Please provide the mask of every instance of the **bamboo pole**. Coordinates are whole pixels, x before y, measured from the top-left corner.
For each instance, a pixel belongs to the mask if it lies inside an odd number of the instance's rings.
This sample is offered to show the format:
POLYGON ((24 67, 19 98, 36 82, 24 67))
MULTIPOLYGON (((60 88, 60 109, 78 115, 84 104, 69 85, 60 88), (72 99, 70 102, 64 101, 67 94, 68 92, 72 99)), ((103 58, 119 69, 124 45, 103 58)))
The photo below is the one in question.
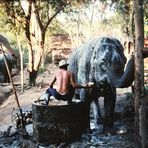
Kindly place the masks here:
POLYGON ((9 76, 11 84, 12 84, 13 90, 13 94, 14 92, 16 102, 20 112, 21 120, 21 126, 23 134, 27 135, 25 134, 27 134, 25 126, 23 122, 22 110, 20 106, 18 98, 15 87, 14 86, 14 85, 11 75, 8 65, 5 54, 3 49, 3 45, 1 44, 0 44, 2 52, 4 58, 4 62, 9 76))
POLYGON ((19 109, 21 109, 18 99, 18 98, 15 87, 14 86, 14 85, 11 75, 8 65, 5 54, 4 53, 3 46, 4 45, 0 44, 2 52, 4 58, 4 62, 9 76, 11 84, 12 84, 13 90, 13 94, 14 92, 16 102, 19 109))

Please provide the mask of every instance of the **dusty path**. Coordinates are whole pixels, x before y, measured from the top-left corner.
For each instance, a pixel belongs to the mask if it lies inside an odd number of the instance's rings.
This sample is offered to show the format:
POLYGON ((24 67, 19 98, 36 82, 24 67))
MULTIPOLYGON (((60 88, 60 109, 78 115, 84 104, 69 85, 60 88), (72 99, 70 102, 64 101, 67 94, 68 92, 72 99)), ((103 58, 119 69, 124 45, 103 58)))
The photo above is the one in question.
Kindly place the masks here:
MULTIPOLYGON (((44 83, 48 84, 49 82, 52 78, 57 68, 56 66, 50 65, 46 68, 48 69, 45 73, 41 74, 37 77, 37 87, 27 88, 27 87, 25 88, 23 93, 21 93, 20 82, 20 73, 12 78, 15 85, 15 87, 20 105, 23 111, 31 110, 32 103, 39 98, 48 86, 47 84, 44 88, 39 87, 44 83)), ((13 92, 13 88, 11 84, 2 84, 4 85, 0 85, 0 131, 2 131, 6 130, 8 126, 12 124, 11 121, 11 113, 13 109, 13 108, 18 109, 17 104, 15 99, 15 95, 11 92, 13 92)), ((24 83, 27 84, 27 76, 28 74, 26 70, 24 70, 24 83)))
MULTIPOLYGON (((17 109, 18 108, 17 105, 14 94, 12 95, 5 101, 3 103, 0 107, 0 131, 2 131, 6 130, 8 126, 12 124, 11 121, 11 115, 13 108, 17 109)), ((24 92, 24 93, 19 95, 18 97, 20 105, 23 111, 31 110, 31 106, 34 101, 38 99, 37 98, 41 95, 42 91, 37 88, 31 88, 33 89, 29 89, 24 92)))

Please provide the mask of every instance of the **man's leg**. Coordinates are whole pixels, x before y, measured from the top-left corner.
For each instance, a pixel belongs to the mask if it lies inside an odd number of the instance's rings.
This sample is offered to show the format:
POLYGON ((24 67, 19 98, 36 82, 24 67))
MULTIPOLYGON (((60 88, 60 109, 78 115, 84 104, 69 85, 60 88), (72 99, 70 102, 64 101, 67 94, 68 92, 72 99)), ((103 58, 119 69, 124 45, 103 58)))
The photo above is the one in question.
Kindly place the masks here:
POLYGON ((48 88, 45 93, 45 101, 48 106, 48 103, 50 99, 51 95, 52 96, 56 98, 57 97, 57 93, 56 89, 52 88, 48 88))
POLYGON ((47 89, 44 95, 45 99, 46 106, 47 104, 48 106, 49 98, 50 100, 50 95, 47 89))
POLYGON ((44 96, 45 100, 45 103, 43 104, 48 105, 51 95, 52 97, 53 88, 48 88, 45 92, 44 96))

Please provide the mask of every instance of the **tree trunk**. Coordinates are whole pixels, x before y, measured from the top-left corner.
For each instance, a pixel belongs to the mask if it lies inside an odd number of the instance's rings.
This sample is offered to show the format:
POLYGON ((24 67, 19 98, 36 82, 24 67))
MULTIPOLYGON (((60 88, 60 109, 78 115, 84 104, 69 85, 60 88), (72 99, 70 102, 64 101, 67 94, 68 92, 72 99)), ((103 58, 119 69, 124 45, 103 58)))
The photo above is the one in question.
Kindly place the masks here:
POLYGON ((34 64, 34 68, 37 72, 38 70, 40 65, 44 52, 44 48, 43 43, 44 45, 43 41, 44 40, 40 41, 39 49, 36 55, 36 58, 34 64))
POLYGON ((28 44, 28 48, 29 62, 27 71, 29 72, 29 85, 31 86, 35 86, 36 79, 37 73, 35 69, 34 71, 34 65, 33 56, 34 58, 33 53, 32 46, 29 42, 28 44))
POLYGON ((24 90, 24 78, 23 65, 23 52, 21 48, 20 38, 19 37, 17 33, 18 48, 19 48, 20 57, 21 69, 21 91, 23 94, 24 90))
POLYGON ((89 39, 90 38, 92 34, 93 20, 94 16, 95 4, 96 1, 93 1, 92 4, 91 17, 90 22, 89 26, 90 24, 89 29, 89 36, 87 38, 89 39))
POLYGON ((29 86, 36 86, 36 83, 37 71, 33 69, 32 71, 28 71, 29 73, 29 86))
POLYGON ((146 133, 145 125, 144 127, 145 123, 146 119, 143 117, 141 121, 141 114, 142 116, 144 110, 143 105, 145 103, 141 103, 144 95, 144 64, 142 55, 142 51, 144 47, 144 30, 143 13, 143 0, 134 0, 133 3, 134 1, 135 19, 135 85, 135 119, 134 123, 135 135, 135 141, 136 147, 140 147, 145 148, 145 131, 146 133))
POLYGON ((31 34, 31 22, 32 6, 32 0, 30 0, 28 4, 29 4, 28 7, 28 9, 26 17, 24 18, 26 18, 25 22, 26 20, 25 29, 25 35, 27 40, 28 48, 28 59, 29 59, 28 63, 28 67, 27 71, 29 72, 29 85, 32 85, 32 83, 35 87, 36 72, 34 69, 34 55, 32 47, 31 34))
POLYGON ((23 65, 23 53, 24 53, 20 48, 20 54, 21 68, 21 92, 24 92, 24 75, 23 68, 24 70, 23 65))

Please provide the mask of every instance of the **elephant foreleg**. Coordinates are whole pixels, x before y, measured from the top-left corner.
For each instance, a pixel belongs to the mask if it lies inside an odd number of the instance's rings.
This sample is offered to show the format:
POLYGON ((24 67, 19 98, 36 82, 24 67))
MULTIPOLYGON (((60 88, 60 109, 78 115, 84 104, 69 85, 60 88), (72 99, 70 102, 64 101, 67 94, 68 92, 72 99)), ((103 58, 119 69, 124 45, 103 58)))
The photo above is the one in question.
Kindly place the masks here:
POLYGON ((92 106, 94 115, 94 119, 97 124, 98 124, 102 123, 102 119, 100 107, 98 98, 92 101, 92 106))
POLYGON ((107 133, 112 131, 109 131, 113 129, 114 116, 114 112, 116 97, 116 89, 111 87, 111 88, 106 90, 104 94, 104 113, 105 111, 104 116, 105 116, 103 122, 103 132, 107 133))
POLYGON ((102 123, 102 119, 100 107, 99 102, 99 98, 98 100, 99 96, 99 88, 95 85, 91 90, 89 95, 89 99, 90 99, 93 111, 94 117, 95 122, 98 124, 102 123))

